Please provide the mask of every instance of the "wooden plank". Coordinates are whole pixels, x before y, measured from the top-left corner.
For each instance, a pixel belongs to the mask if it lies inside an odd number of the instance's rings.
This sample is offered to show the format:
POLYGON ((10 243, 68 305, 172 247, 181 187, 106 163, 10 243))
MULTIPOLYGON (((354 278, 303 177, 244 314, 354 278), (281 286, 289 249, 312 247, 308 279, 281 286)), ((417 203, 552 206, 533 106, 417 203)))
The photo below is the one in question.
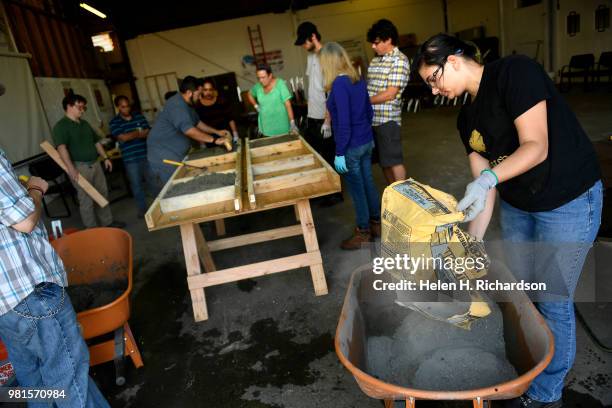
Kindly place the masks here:
POLYGON ((149 230, 153 229, 157 226, 157 222, 162 215, 161 210, 158 199, 156 199, 149 208, 145 214, 145 221, 149 230))
POLYGON ((199 224, 193 224, 198 254, 200 261, 204 266, 206 272, 212 272, 216 270, 216 267, 212 257, 206 240, 205 239, 199 224))
MULTIPOLYGON (((152 204, 149 208, 145 215, 145 220, 147 224, 147 227, 151 230, 156 227, 159 221, 163 214, 161 210, 160 204, 161 198, 165 196, 166 191, 171 187, 171 183, 166 183, 152 204)), ((173 174, 170 180, 181 170, 178 167, 173 174)))
POLYGON ((321 165, 328 170, 329 179, 333 184, 338 186, 338 189, 341 189, 340 176, 332 166, 311 146, 306 141, 301 135, 300 139, 303 144, 305 150, 312 153, 321 165))
MULTIPOLYGON (((294 205, 300 200, 328 195, 339 191, 338 187, 334 185, 328 180, 324 180, 321 184, 308 184, 289 189, 274 191, 258 195, 257 200, 257 206, 253 209, 249 207, 246 191, 243 197, 243 204, 242 209, 238 214, 234 209, 234 203, 230 201, 221 202, 193 208, 178 211, 170 213, 160 213, 159 217, 154 218, 155 222, 149 229, 151 231, 172 227, 187 223, 198 223, 210 221, 221 218, 226 218, 278 208, 294 205)), ((155 202, 151 208, 154 209, 155 202)))
MULTIPOLYGON (((187 271, 187 279, 194 277, 202 276, 197 244, 196 239, 196 234, 195 230, 200 228, 197 224, 185 224, 180 227, 182 241, 186 267, 187 271)), ((190 292, 194 316, 195 321, 202 321, 208 319, 208 314, 205 296, 203 288, 190 288, 190 292)))
MULTIPOLYGON (((320 256, 319 247, 311 211, 309 200, 302 200, 297 203, 298 210, 300 215, 301 224, 303 232, 306 249, 308 253, 316 253, 320 256)), ((321 263, 312 264, 310 267, 315 294, 318 296, 328 294, 328 289, 321 259, 321 263)))
POLYGON ((236 177, 234 187, 234 207, 237 212, 241 210, 242 206, 242 159, 242 141, 239 139, 236 154, 236 161, 235 165, 236 177))
POLYGON ((298 201, 331 194, 340 191, 330 183, 329 180, 325 180, 318 184, 307 184, 287 189, 275 191, 272 191, 258 195, 258 210, 263 210, 291 205, 295 205, 298 201))
POLYGON ((225 223, 223 219, 217 219, 219 220, 215 220, 215 228, 217 236, 222 236, 226 235, 225 223))
POLYGON ((309 154, 305 155, 301 155, 288 158, 270 161, 252 165, 254 175, 257 176, 263 174, 295 169, 302 167, 313 165, 315 164, 315 159, 313 154, 309 154))
POLYGON ((266 156, 253 157, 251 154, 252 160, 252 164, 259 164, 268 162, 274 160, 280 160, 308 154, 312 153, 304 147, 302 148, 283 152, 279 152, 266 156))
POLYGON ((250 140, 249 144, 252 149, 259 147, 267 146, 299 140, 298 134, 285 134, 283 135, 266 137, 250 140))
POLYGON ((187 280, 189 289, 192 290, 236 281, 249 278, 258 277, 317 264, 322 263, 320 252, 311 252, 250 264, 221 270, 214 272, 192 276, 188 276, 187 280))
POLYGON ((327 170, 324 168, 316 168, 318 169, 309 170, 301 172, 257 180, 254 183, 255 193, 258 194, 295 187, 307 184, 316 184, 328 179, 327 170))
POLYGON ((199 158, 195 159, 190 159, 188 155, 184 162, 194 166, 203 167, 207 167, 221 165, 227 163, 233 163, 236 159, 236 152, 232 152, 224 154, 210 157, 199 158))
POLYGON ((339 192, 341 190, 341 186, 340 177, 333 167, 313 148, 308 144, 302 136, 300 136, 300 140, 303 144, 304 148, 311 152, 318 160, 321 165, 328 170, 328 175, 330 182, 337 186, 339 192))
POLYGON ((165 198, 165 197, 160 200, 161 211, 165 213, 196 207, 207 204, 220 202, 234 199, 235 194, 234 185, 201 191, 191 194, 187 194, 174 197, 165 198))
POLYGON ((257 207, 255 192, 251 160, 251 153, 249 145, 249 138, 247 138, 245 145, 245 166, 247 189, 247 195, 250 208, 253 209, 257 207))
MULTIPOLYGON (((93 187, 83 176, 79 174, 77 183, 97 204, 101 207, 106 207, 108 204, 108 200, 93 187)), ((65 171, 67 172, 67 168, 60 155, 58 151, 47 141, 43 141, 40 145, 43 150, 65 171)))
POLYGON ((316 161, 314 164, 307 166, 286 170, 282 170, 263 174, 255 176, 254 180, 256 181, 270 178, 280 176, 302 172, 319 168, 323 167, 316 161))
POLYGON ((234 237, 226 238, 208 242, 209 250, 213 252, 241 246, 249 245, 274 240, 300 235, 302 235, 302 229, 301 225, 293 225, 291 226, 278 228, 254 233, 246 234, 234 237))
POLYGON ((293 208, 294 208, 295 216, 297 221, 300 222, 300 217, 299 210, 297 205, 294 205, 293 208))
POLYGON ((283 143, 267 146, 254 148, 250 149, 251 151, 251 157, 254 159, 260 157, 269 157, 278 154, 294 150, 299 150, 303 148, 302 140, 297 140, 291 142, 283 143))

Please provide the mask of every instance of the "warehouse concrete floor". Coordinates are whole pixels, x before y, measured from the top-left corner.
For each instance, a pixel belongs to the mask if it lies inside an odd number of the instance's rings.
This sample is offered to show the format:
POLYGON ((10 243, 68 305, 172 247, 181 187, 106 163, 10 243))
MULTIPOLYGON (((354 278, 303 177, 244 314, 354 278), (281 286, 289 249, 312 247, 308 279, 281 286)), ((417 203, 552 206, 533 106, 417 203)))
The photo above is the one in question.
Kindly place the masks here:
MULTIPOLYGON (((206 322, 194 323, 185 277, 185 269, 178 227, 151 233, 147 231, 144 221, 136 218, 136 209, 131 198, 126 198, 111 205, 115 218, 127 222, 127 229, 134 239, 134 285, 130 325, 137 339, 145 364, 143 368, 137 370, 127 363, 127 384, 121 387, 114 385, 114 369, 111 363, 92 368, 92 374, 114 407, 335 407, 382 407, 381 402, 367 397, 340 363, 333 349, 333 338, 349 277, 354 269, 368 261, 368 251, 344 252, 337 245, 352 231, 354 218, 350 200, 330 208, 322 208, 313 202, 313 212, 330 294, 319 297, 314 296, 310 273, 305 269, 209 288, 206 293, 210 318, 206 322)), ((459 197, 469 179, 467 160, 455 129, 458 108, 439 107, 404 116, 402 129, 405 162, 409 176, 459 197)), ((612 356, 599 349, 578 323, 577 358, 565 390, 566 407, 603 407, 612 405, 612 356)), ((567 96, 591 138, 596 141, 612 134, 612 93, 571 94, 567 96)), ((303 241, 296 237, 214 253, 218 268, 282 256, 303 251, 303 241)), ((287 208, 227 220, 227 233, 231 235, 291 224, 295 221, 293 209, 287 208)), ((594 314, 595 323, 611 331, 609 312, 594 314)), ((499 238, 497 212, 486 239, 499 238)), ((64 221, 64 226, 82 227, 77 214, 64 221)), ((416 406, 467 406, 460 403, 420 403, 416 406)), ((207 237, 214 238, 214 229, 207 223, 203 228, 207 237)), ((375 175, 382 192, 382 174, 377 167, 375 175)), ((59 211, 60 202, 56 201, 51 206, 59 211)))

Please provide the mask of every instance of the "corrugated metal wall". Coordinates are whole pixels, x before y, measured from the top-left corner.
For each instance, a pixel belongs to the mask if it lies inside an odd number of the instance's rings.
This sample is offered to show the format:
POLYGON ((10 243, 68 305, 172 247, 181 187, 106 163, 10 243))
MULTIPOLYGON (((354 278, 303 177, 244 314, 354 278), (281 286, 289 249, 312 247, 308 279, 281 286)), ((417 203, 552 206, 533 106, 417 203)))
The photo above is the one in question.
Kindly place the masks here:
POLYGON ((102 73, 96 66, 94 55, 95 51, 90 39, 83 34, 74 23, 37 7, 9 0, 4 2, 6 14, 19 52, 28 53, 32 55, 30 62, 32 73, 36 77, 91 78, 102 78, 102 73))

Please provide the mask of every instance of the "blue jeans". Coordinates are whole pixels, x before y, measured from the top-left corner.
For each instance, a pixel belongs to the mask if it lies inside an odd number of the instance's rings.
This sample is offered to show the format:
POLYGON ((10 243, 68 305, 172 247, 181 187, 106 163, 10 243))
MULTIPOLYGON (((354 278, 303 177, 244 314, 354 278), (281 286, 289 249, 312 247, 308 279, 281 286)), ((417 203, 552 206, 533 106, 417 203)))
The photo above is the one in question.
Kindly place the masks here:
POLYGON ((374 183, 371 168, 371 160, 373 145, 372 141, 364 145, 348 149, 345 154, 345 158, 348 172, 343 175, 348 186, 353 202, 355 208, 357 225, 361 229, 369 229, 369 220, 380 220, 381 205, 379 193, 374 183))
POLYGON ((596 236, 601 220, 603 193, 601 181, 597 181, 588 191, 573 200, 553 210, 544 212, 527 212, 517 209, 505 202, 501 201, 501 218, 502 234, 508 248, 523 253, 515 259, 520 261, 520 265, 512 265, 520 270, 516 274, 530 277, 532 281, 545 282, 548 287, 553 287, 553 293, 547 294, 550 298, 535 305, 546 321, 553 334, 555 350, 552 360, 543 372, 534 379, 527 392, 531 399, 543 402, 552 402, 561 399, 565 377, 573 365, 576 349, 576 331, 573 296, 587 254, 596 236), (529 246, 520 243, 531 243, 529 246))
POLYGON ((176 167, 171 165, 166 164, 162 162, 158 163, 154 163, 149 161, 150 179, 150 183, 153 189, 153 193, 156 197, 159 194, 167 182, 171 177, 176 169, 176 167))
MULTIPOLYGON (((55 400, 56 406, 62 408, 111 408, 89 375, 89 353, 78 326, 75 313, 68 296, 61 286, 48 282, 37 285, 34 290, 13 309, 0 317, 0 336, 6 347, 20 386, 42 388, 54 388, 64 390, 68 398, 55 400)), ((52 403, 29 403, 28 407, 50 407, 52 403)))
POLYGON ((131 189, 137 204, 139 211, 144 213, 146 209, 145 194, 145 187, 148 163, 146 160, 139 160, 141 161, 124 163, 124 165, 131 189))

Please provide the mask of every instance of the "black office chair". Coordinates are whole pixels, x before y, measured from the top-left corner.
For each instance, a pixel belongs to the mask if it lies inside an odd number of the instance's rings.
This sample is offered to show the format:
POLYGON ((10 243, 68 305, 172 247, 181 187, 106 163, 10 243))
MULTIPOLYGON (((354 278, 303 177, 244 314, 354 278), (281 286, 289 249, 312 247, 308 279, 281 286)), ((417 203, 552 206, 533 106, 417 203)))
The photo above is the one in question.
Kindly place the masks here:
POLYGON ((595 64, 595 58, 593 54, 583 54, 579 55, 573 55, 570 59, 570 64, 562 67, 560 71, 560 79, 559 86, 561 91, 569 91, 572 84, 572 78, 583 77, 584 79, 584 89, 586 92, 589 88, 589 80, 592 76, 595 64), (563 78, 567 78, 567 84, 564 86, 563 78))
POLYGON ((59 194, 66 210, 66 215, 56 215, 52 216, 49 212, 44 195, 42 201, 46 215, 50 218, 65 218, 71 216, 71 212, 65 197, 66 192, 72 196, 74 204, 78 205, 75 197, 76 191, 62 169, 48 156, 45 156, 29 165, 29 171, 31 175, 39 177, 50 183, 46 194, 59 194))

